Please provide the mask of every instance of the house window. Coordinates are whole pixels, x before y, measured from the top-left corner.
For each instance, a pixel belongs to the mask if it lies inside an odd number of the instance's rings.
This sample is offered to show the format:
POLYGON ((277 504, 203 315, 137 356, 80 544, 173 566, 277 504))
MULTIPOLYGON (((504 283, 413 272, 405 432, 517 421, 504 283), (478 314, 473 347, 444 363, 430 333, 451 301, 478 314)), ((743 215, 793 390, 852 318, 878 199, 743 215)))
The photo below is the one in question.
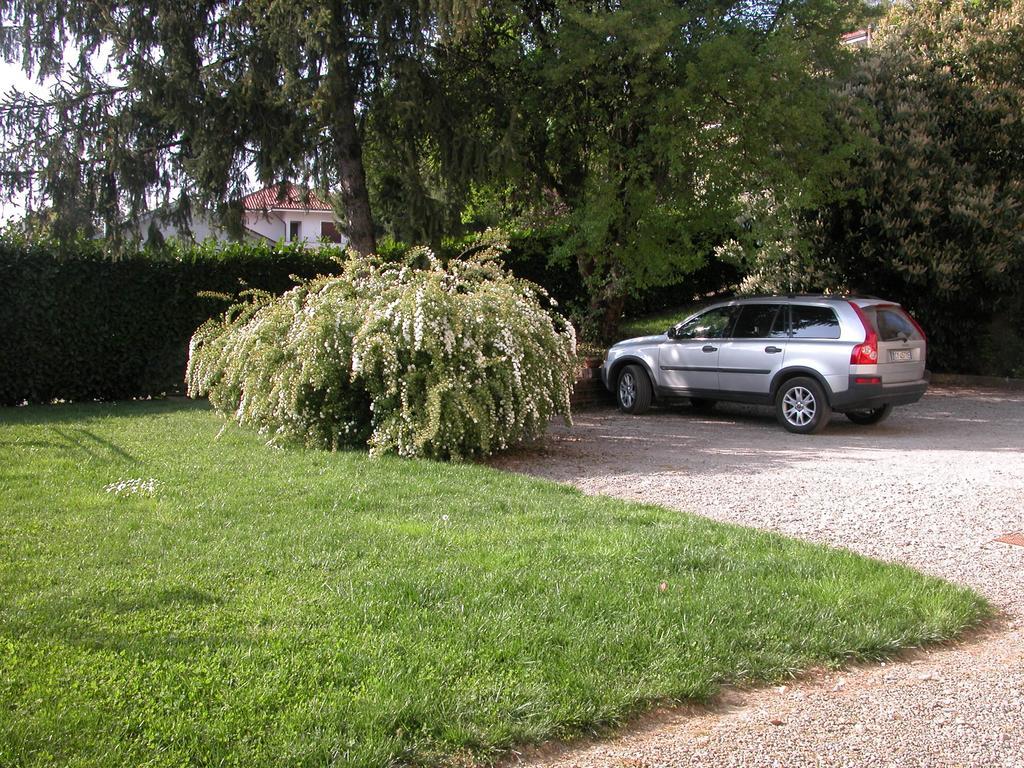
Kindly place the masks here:
POLYGON ((288 238, 289 242, 294 242, 300 239, 301 235, 301 221, 289 221, 289 236, 288 238))
POLYGON ((335 222, 323 221, 325 222, 321 222, 321 240, 333 243, 341 243, 341 234, 335 222))

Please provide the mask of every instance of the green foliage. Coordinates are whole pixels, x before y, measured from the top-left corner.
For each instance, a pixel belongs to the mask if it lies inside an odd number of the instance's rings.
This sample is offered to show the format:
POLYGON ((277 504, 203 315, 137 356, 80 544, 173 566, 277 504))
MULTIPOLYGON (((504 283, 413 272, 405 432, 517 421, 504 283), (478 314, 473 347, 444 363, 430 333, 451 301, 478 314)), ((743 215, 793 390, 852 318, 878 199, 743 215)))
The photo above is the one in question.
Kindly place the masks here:
POLYGON ((467 26, 479 3, 475 0, 360 0, 356 2, 285 2, 257 0, 152 5, 143 1, 67 0, 56 10, 46 3, 18 2, 0 4, 0 55, 41 79, 51 75, 56 81, 44 96, 10 90, 0 100, 0 178, 5 193, 28 191, 57 215, 55 232, 66 234, 85 220, 103 220, 114 234, 126 214, 133 219, 157 197, 171 220, 184 224, 196 202, 221 212, 229 224, 239 213, 225 202, 242 196, 254 175, 262 182, 297 179, 337 193, 352 245, 362 253, 374 250, 374 234, 362 160, 362 122, 383 85, 402 77, 404 63, 423 55, 430 41, 467 26))
POLYGON ((462 254, 472 252, 481 242, 500 242, 503 248, 502 261, 513 275, 542 286, 547 294, 572 318, 582 317, 588 301, 585 287, 574 265, 552 259, 551 254, 565 239, 564 227, 537 227, 506 225, 483 233, 445 238, 437 252, 442 261, 460 258, 462 254))
POLYGON ((519 147, 520 167, 550 199, 538 203, 563 212, 569 235, 555 255, 578 269, 591 299, 590 336, 607 337, 613 333, 628 299, 658 286, 678 284, 702 267, 735 225, 741 195, 771 188, 778 197, 799 197, 803 206, 820 200, 828 174, 844 161, 844 148, 831 145, 826 117, 831 109, 830 77, 846 60, 835 42, 857 2, 757 3, 677 3, 666 0, 639 0, 622 4, 558 3, 558 13, 525 18, 534 41, 500 94, 516 118, 507 124, 512 146, 519 147))
POLYGON ((1024 230, 1020 225, 1024 204, 1024 66, 1024 3, 921 0, 910 9, 895 3, 876 37, 879 46, 865 53, 843 89, 840 116, 862 149, 846 173, 836 178, 837 198, 808 229, 822 260, 830 261, 831 282, 901 301, 918 316, 932 341, 930 359, 937 367, 971 371, 989 366, 980 355, 993 316, 1013 311, 1015 295, 1024 284, 1024 230))
POLYGON ((831 142, 832 77, 851 57, 836 42, 863 4, 854 0, 813 0, 801 3, 638 0, 628 3, 583 3, 568 0, 550 3, 486 4, 472 28, 453 38, 436 41, 429 56, 406 60, 399 76, 383 84, 368 115, 366 148, 370 185, 378 222, 397 239, 438 241, 473 228, 524 219, 551 223, 561 236, 548 253, 557 269, 575 269, 588 297, 587 337, 607 336, 629 303, 663 287, 676 286, 686 299, 694 293, 685 283, 711 259, 715 247, 730 236, 743 209, 741 196, 771 190, 775 197, 802 209, 818 205, 826 194, 829 175, 847 159, 848 146, 831 142))
POLYGON ((690 303, 643 316, 631 318, 622 324, 619 334, 621 339, 625 339, 642 336, 663 334, 671 326, 678 324, 688 316, 698 311, 704 305, 701 303, 690 303))
POLYGON ((758 194, 745 194, 740 197, 743 209, 732 237, 717 247, 715 253, 718 261, 733 265, 744 274, 737 287, 739 294, 787 294, 805 292, 842 292, 845 288, 844 280, 830 252, 815 252, 816 243, 805 225, 807 218, 816 212, 803 209, 795 200, 779 199, 769 190, 758 194))
POLYGON ((338 269, 331 250, 307 251, 294 247, 209 243, 193 247, 171 246, 157 252, 136 252, 114 261, 103 254, 103 244, 85 239, 69 242, 29 241, 10 234, 0 238, 0 387, 0 404, 9 405, 30 401, 105 399, 153 396, 182 389, 188 341, 196 326, 220 311, 245 287, 280 292, 295 285, 292 275, 311 277, 338 269))
POLYGON ((400 263, 378 259, 350 259, 341 275, 304 283, 279 298, 262 297, 202 326, 193 337, 188 370, 189 394, 208 397, 217 408, 274 439, 330 448, 368 442, 374 453, 450 458, 486 455, 543 433, 553 415, 569 416, 569 399, 575 379, 575 335, 572 326, 542 307, 543 289, 509 274, 496 258, 505 249, 493 244, 466 258, 442 264, 427 248, 413 248, 400 263))
POLYGON ((0 173, 9 190, 33 189, 71 226, 87 211, 113 222, 156 195, 174 219, 187 220, 194 203, 237 215, 224 201, 238 196, 254 174, 262 181, 296 178, 338 192, 354 248, 373 252, 375 235, 431 244, 526 214, 557 223, 563 238, 548 251, 558 270, 574 269, 588 296, 587 336, 609 336, 627 304, 655 288, 682 285, 732 232, 741 195, 769 189, 780 199, 799 198, 801 207, 818 203, 823 179, 844 157, 826 141, 832 107, 828 80, 845 59, 835 40, 863 10, 861 1, 633 0, 628 3, 363 0, 359 2, 214 2, 185 8, 74 0, 55 15, 38 3, 17 3, 5 12, 0 50, 43 75, 59 70, 67 50, 81 53, 81 62, 46 99, 9 95, 0 128, 5 147, 0 173), (100 60, 110 63, 110 75, 91 69, 100 60))
POLYGON ((0 764, 25 768, 124 768, 335 766, 342 768, 484 765, 524 743, 569 737, 621 722, 654 703, 706 699, 722 685, 789 680, 796 672, 851 660, 884 658, 905 648, 950 637, 990 613, 979 595, 907 568, 671 510, 582 494, 573 489, 479 466, 368 457, 365 453, 267 449, 253 433, 225 425, 202 404, 154 402, 20 408, 0 412, 0 713, 0 764))

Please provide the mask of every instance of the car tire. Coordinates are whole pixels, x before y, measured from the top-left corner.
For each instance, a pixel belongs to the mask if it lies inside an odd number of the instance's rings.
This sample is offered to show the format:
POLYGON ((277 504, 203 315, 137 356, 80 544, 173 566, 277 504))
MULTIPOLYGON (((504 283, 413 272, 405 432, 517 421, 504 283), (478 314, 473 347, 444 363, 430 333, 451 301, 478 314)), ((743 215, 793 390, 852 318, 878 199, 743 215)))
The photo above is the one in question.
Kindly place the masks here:
POLYGON ((850 411, 845 414, 848 419, 855 424, 862 425, 873 425, 884 421, 892 412, 893 408, 893 404, 886 404, 878 408, 868 410, 850 411))
POLYGON ((717 403, 717 400, 706 398, 690 398, 690 403, 693 409, 698 412, 707 413, 713 410, 717 403))
POLYGON ((646 372, 639 365, 628 365, 620 372, 617 380, 616 393, 617 402, 621 411, 631 414, 640 414, 646 412, 651 405, 653 394, 651 382, 646 372))
POLYGON ((775 403, 777 420, 788 431, 800 434, 813 434, 821 432, 829 423, 831 416, 831 409, 824 391, 819 382, 807 377, 797 377, 783 383, 776 394, 775 403))

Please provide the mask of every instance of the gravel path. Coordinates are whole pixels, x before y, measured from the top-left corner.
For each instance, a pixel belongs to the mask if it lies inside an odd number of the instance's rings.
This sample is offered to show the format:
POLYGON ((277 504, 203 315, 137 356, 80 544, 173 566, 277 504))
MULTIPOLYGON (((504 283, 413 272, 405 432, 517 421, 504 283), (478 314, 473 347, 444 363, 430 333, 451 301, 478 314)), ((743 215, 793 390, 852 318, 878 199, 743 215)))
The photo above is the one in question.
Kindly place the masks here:
POLYGON ((816 675, 786 687, 724 692, 711 706, 656 710, 613 740, 542 748, 521 757, 526 766, 605 766, 641 768, 664 766, 1024 766, 1024 548, 992 541, 999 536, 1024 529, 1024 394, 981 390, 933 389, 920 404, 897 409, 887 423, 859 428, 838 415, 823 435, 808 438, 783 432, 768 409, 723 405, 710 416, 699 416, 683 406, 632 418, 609 409, 578 414, 574 428, 556 427, 541 445, 502 457, 494 465, 575 485, 585 491, 653 502, 719 519, 847 548, 879 559, 903 562, 921 570, 978 589, 1004 612, 995 629, 958 646, 919 652, 898 662, 816 675))

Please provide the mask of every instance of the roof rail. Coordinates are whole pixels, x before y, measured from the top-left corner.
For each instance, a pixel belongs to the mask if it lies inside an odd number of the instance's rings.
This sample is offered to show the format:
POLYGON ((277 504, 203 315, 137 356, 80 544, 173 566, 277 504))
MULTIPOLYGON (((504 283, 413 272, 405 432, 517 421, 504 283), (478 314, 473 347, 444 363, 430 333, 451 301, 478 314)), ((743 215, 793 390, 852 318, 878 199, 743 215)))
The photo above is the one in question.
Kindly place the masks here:
POLYGON ((769 299, 830 299, 837 300, 860 299, 882 300, 881 298, 873 295, 857 293, 835 293, 831 294, 817 293, 776 293, 772 294, 735 295, 730 297, 724 297, 719 300, 746 300, 769 299))

